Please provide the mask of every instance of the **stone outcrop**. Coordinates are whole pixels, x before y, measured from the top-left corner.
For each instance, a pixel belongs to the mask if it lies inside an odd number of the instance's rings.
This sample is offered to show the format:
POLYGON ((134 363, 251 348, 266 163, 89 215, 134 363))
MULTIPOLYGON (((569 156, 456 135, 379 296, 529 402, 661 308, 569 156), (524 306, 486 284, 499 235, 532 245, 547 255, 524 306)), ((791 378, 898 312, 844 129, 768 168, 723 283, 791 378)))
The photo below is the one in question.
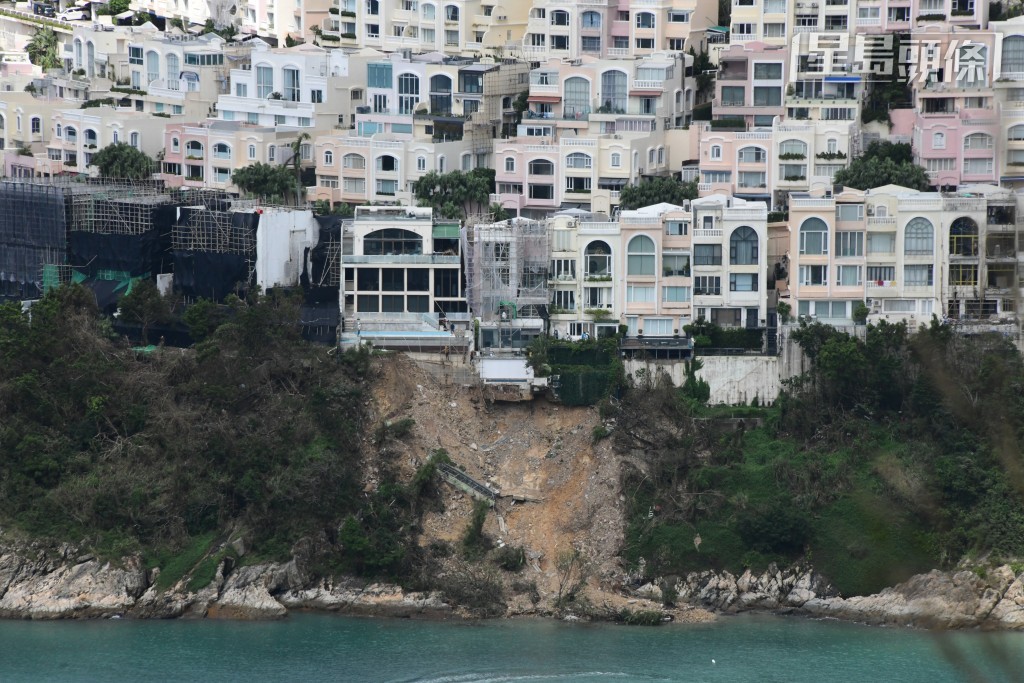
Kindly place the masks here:
POLYGON ((934 629, 969 628, 1024 629, 1024 571, 1016 576, 1008 564, 989 571, 982 577, 972 571, 934 571, 912 577, 905 582, 870 596, 840 597, 824 578, 808 567, 797 566, 782 570, 772 564, 765 572, 758 574, 746 571, 738 577, 728 572, 692 572, 676 584, 679 600, 724 612, 767 610, 800 613, 817 617, 830 617, 878 625, 895 625, 934 629))
POLYGON ((146 571, 138 557, 125 558, 119 566, 77 554, 73 546, 65 545, 57 549, 34 546, 0 549, 0 618, 33 619, 98 618, 108 617, 167 618, 271 619, 284 617, 289 609, 313 609, 382 616, 439 616, 451 613, 451 608, 437 594, 406 592, 397 586, 361 583, 353 579, 335 583, 309 579, 293 561, 285 563, 269 563, 236 568, 231 560, 222 561, 211 584, 196 591, 186 590, 187 576, 166 592, 155 587, 160 570, 146 571))

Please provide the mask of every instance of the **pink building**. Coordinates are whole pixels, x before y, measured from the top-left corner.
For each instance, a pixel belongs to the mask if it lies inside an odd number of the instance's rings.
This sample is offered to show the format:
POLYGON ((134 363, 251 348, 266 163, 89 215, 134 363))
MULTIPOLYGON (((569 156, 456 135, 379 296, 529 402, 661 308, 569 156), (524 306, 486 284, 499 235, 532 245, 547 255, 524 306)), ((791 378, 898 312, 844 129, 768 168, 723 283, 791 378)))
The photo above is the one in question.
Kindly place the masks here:
POLYGON ((999 131, 992 82, 995 36, 989 31, 953 32, 949 26, 920 28, 912 36, 918 73, 912 83, 916 117, 914 124, 913 145, 917 163, 925 167, 933 184, 938 187, 955 186, 963 184, 997 182, 996 147, 995 141, 999 131))

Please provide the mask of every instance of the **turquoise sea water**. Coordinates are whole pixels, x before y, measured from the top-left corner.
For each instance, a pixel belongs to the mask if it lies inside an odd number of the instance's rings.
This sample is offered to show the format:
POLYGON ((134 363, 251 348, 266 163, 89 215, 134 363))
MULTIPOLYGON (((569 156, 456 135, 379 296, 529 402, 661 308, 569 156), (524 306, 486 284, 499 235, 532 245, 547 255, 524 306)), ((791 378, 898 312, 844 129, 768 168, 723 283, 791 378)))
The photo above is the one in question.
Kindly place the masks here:
POLYGON ((0 681, 322 681, 371 681, 468 683, 482 681, 662 681, 790 683, 831 681, 858 682, 940 683, 958 681, 1024 681, 1024 634, 959 633, 941 637, 919 631, 865 627, 835 622, 764 616, 727 617, 706 625, 670 625, 654 628, 559 623, 545 620, 490 621, 474 623, 352 618, 329 615, 298 614, 280 622, 150 621, 0 622, 0 681), (973 678, 952 660, 981 666, 985 678, 973 678))

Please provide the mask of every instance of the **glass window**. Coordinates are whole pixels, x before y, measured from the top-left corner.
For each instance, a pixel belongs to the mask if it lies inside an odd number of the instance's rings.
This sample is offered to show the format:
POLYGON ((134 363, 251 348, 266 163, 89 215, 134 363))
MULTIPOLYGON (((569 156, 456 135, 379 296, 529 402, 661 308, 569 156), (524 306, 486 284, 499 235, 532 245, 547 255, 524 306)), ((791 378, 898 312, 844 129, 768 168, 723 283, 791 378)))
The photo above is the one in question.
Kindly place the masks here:
POLYGON ((722 245, 717 245, 699 244, 694 246, 694 265, 698 266, 715 265, 722 265, 722 245))
POLYGON ((813 217, 804 221, 800 228, 800 235, 799 242, 800 248, 799 253, 809 255, 824 255, 828 254, 828 227, 826 223, 819 218, 813 217))
POLYGON ((934 230, 931 222, 924 218, 918 217, 908 222, 905 231, 905 253, 908 255, 931 255, 934 251, 934 230))
POLYGON ((756 265, 758 262, 758 237, 755 231, 748 226, 742 226, 734 230, 730 238, 730 264, 735 265, 756 265))
POLYGON ((732 273, 730 276, 730 291, 739 292, 751 292, 758 291, 758 278, 757 274, 751 273, 732 273))
POLYGON ((654 275, 656 258, 655 245, 652 239, 642 234, 631 238, 627 248, 627 275, 654 275))

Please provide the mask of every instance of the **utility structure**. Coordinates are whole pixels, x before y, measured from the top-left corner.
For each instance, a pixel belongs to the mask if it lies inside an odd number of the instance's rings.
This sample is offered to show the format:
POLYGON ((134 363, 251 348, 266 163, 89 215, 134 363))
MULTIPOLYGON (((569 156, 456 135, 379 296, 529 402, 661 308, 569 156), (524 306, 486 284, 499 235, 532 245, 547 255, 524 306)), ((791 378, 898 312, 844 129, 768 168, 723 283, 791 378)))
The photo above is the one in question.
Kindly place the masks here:
POLYGON ((498 223, 481 223, 467 226, 462 233, 463 249, 466 259, 466 277, 467 297, 472 315, 480 321, 480 345, 484 350, 522 349, 543 331, 547 317, 549 248, 546 222, 518 218, 498 223))

